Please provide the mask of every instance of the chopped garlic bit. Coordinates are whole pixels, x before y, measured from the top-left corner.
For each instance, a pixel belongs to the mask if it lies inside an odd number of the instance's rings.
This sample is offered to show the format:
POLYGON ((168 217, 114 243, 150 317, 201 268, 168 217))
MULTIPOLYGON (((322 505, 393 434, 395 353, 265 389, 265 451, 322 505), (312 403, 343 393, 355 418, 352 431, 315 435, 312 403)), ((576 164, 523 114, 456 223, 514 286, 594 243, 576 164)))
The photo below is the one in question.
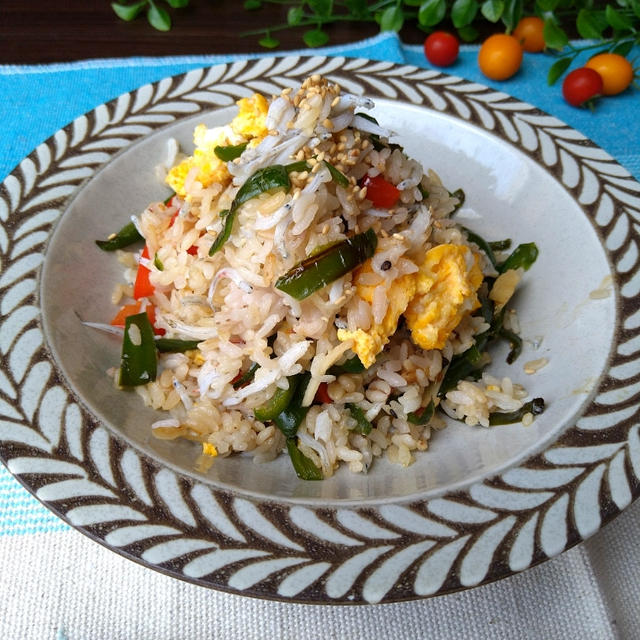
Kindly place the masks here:
POLYGON ((517 286, 522 278, 522 269, 515 270, 509 269, 497 278, 489 294, 489 298, 496 303, 496 312, 500 311, 513 295, 517 286))

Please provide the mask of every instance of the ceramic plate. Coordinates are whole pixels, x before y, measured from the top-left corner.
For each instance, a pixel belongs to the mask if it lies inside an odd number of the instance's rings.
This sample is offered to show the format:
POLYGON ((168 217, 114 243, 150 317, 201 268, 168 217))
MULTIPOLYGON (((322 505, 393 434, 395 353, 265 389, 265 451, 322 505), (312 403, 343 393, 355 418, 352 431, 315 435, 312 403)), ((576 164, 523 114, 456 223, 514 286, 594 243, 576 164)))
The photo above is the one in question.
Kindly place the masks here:
POLYGON ((638 404, 640 361, 640 185, 606 153, 562 122, 504 94, 439 72, 358 59, 288 57, 215 66, 146 85, 81 117, 43 143, 6 179, 0 190, 1 301, 0 456, 12 473, 49 508, 82 532, 127 557, 184 580, 241 594, 301 602, 335 603, 396 601, 445 593, 507 576, 549 558, 587 537, 631 503, 640 491, 640 442, 638 404), (504 352, 496 351, 490 372, 511 377, 547 402, 547 410, 530 426, 514 425, 484 429, 451 422, 407 470, 379 460, 367 476, 342 471, 321 484, 297 480, 286 457, 259 466, 242 456, 217 461, 205 476, 194 471, 195 444, 157 441, 150 436, 151 411, 143 408, 135 394, 115 391, 104 372, 119 359, 119 341, 83 326, 81 320, 104 321, 114 313, 108 295, 120 272, 115 260, 93 245, 166 192, 153 175, 170 135, 190 150, 192 129, 197 123, 220 124, 232 118, 235 100, 257 91, 271 95, 313 73, 324 74, 350 92, 375 98, 375 116, 394 131, 407 152, 438 172, 449 189, 463 188, 468 197, 459 217, 485 237, 537 243, 541 254, 516 301, 526 350, 514 366, 504 364, 504 352), (543 359, 549 363, 532 376, 524 372, 523 363, 543 359))

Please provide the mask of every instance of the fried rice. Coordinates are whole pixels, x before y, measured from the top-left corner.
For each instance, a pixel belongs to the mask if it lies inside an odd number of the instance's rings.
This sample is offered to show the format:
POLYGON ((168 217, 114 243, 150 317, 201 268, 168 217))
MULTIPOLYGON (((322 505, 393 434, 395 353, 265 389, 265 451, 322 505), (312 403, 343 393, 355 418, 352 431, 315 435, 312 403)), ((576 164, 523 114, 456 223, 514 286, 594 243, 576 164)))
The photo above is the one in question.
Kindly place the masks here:
MULTIPOLYGON (((153 309, 152 328, 166 339, 190 341, 184 351, 159 353, 156 379, 134 385, 146 405, 167 413, 150 426, 156 438, 186 438, 200 443, 199 469, 205 470, 219 456, 242 453, 264 463, 287 451, 300 477, 330 477, 341 464, 354 472, 366 472, 380 455, 404 467, 412 463, 416 451, 426 451, 432 433, 445 427, 445 416, 474 425, 489 426, 492 414, 514 414, 527 425, 535 412, 525 411, 527 392, 508 378, 496 379, 483 370, 489 359, 483 348, 472 374, 453 381, 445 392, 442 385, 450 369, 490 332, 499 311, 512 341, 518 332, 508 329, 506 307, 524 269, 509 269, 506 276, 452 216, 461 204, 462 192, 451 193, 432 170, 426 170, 389 139, 393 135, 365 114, 374 105, 370 99, 342 93, 338 86, 313 75, 296 91, 287 90, 269 100, 257 95, 242 104, 230 128, 196 129, 194 156, 176 156, 166 178, 176 194, 166 202, 151 203, 134 221, 148 253, 117 251, 126 273, 111 297, 114 304, 128 304, 136 296, 139 312, 153 309), (330 261, 327 257, 356 259, 356 266, 313 285, 312 292, 299 291, 302 271, 308 279, 330 261), (284 166, 289 183, 266 183, 238 206, 238 195, 259 171, 284 166), (293 431, 272 415, 274 398, 287 398, 289 414, 297 416, 293 431), (134 283, 144 269, 150 285, 146 296, 135 295, 134 283), (212 147, 232 149, 236 157, 223 161, 213 156, 212 147), (363 242, 369 254, 354 256, 353 239, 363 242), (283 289, 284 275, 294 284, 283 289)), ((121 371, 113 369, 114 381, 122 386, 121 371)))

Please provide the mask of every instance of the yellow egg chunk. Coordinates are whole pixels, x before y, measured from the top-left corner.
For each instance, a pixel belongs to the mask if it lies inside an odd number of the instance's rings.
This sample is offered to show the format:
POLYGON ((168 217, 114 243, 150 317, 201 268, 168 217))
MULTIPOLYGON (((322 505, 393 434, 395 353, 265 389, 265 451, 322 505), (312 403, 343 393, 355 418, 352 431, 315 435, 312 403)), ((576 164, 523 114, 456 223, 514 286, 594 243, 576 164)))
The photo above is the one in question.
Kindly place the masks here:
POLYGON ((265 136, 268 132, 266 125, 266 118, 269 106, 268 101, 260 94, 256 93, 251 98, 243 98, 238 101, 239 112, 230 125, 234 132, 247 138, 260 138, 265 136))
POLYGON ((205 188, 217 182, 225 187, 231 179, 226 162, 218 158, 215 153, 215 146, 238 145, 248 141, 257 142, 267 134, 266 117, 269 104, 261 94, 255 94, 249 98, 243 98, 238 101, 239 112, 229 125, 208 128, 203 124, 196 126, 193 138, 196 148, 193 154, 172 168, 168 173, 166 179, 167 184, 181 197, 186 196, 185 181, 188 175, 196 167, 198 171, 195 179, 205 188))
MULTIPOLYGON (((375 362, 376 357, 382 350, 396 330, 399 318, 404 312, 409 302, 414 296, 416 291, 415 274, 406 274, 394 280, 391 287, 387 292, 388 306, 384 318, 380 324, 373 324, 367 332, 360 328, 353 331, 338 329, 337 336, 340 341, 353 340, 352 351, 357 354, 363 365, 368 368, 375 362)), ((385 285, 381 278, 380 284, 374 285, 368 285, 356 284, 356 295, 372 304, 375 288, 385 285)), ((359 274, 372 272, 371 259, 368 259, 354 274, 354 280, 357 284, 359 274)))
POLYGON ((468 247, 449 244, 443 244, 430 249, 427 253, 417 275, 416 284, 416 295, 409 304, 404 314, 414 342, 423 349, 442 349, 451 333, 457 326, 465 315, 479 306, 477 291, 483 280, 478 258, 468 247))
POLYGON ((213 444, 207 442, 203 442, 202 444, 203 454, 211 457, 215 457, 219 454, 216 448, 213 444))

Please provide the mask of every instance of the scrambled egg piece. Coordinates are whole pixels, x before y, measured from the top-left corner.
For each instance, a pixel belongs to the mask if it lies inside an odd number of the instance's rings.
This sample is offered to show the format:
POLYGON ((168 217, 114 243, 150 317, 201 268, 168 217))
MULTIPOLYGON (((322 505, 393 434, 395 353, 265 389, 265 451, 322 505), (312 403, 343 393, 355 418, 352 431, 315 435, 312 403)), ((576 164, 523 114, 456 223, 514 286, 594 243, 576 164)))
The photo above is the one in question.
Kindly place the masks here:
MULTIPOLYGON (((343 329, 338 329, 337 336, 340 341, 353 340, 352 351, 357 354, 363 365, 368 368, 374 363, 376 357, 382 350, 396 330, 399 319, 416 292, 415 274, 406 274, 394 280, 391 288, 387 291, 388 305, 386 313, 381 323, 372 325, 368 331, 359 328, 354 331, 343 329)), ((372 304, 375 289, 379 286, 384 286, 384 282, 374 285, 368 285, 356 284, 357 296, 372 304)), ((372 271, 370 258, 357 271, 354 276, 354 281, 357 282, 358 275, 372 271)))
POLYGON ((202 445, 203 450, 203 454, 211 457, 215 457, 219 454, 216 448, 213 444, 207 442, 203 442, 202 445))
POLYGON ((477 291, 483 280, 478 258, 468 247, 444 243, 431 249, 426 254, 417 274, 416 285, 416 294, 407 307, 405 317, 414 342, 424 349, 442 349, 451 333, 461 321, 463 316, 479 306, 477 291))
POLYGON ((221 160, 215 155, 214 148, 218 146, 238 145, 249 141, 256 144, 265 137, 268 131, 265 123, 269 104, 261 94, 255 94, 249 98, 243 98, 237 102, 239 108, 239 112, 229 125, 209 129, 203 124, 198 125, 194 131, 194 141, 196 148, 193 155, 187 158, 172 168, 168 173, 166 179, 167 184, 180 196, 184 197, 186 193, 184 185, 186 177, 192 169, 198 168, 197 179, 205 188, 214 183, 227 184, 231 179, 225 162, 221 160))
POLYGON ((243 98, 238 101, 239 112, 230 125, 234 132, 247 138, 263 138, 268 132, 266 125, 266 116, 268 111, 269 103, 261 94, 255 94, 249 98, 243 98))

